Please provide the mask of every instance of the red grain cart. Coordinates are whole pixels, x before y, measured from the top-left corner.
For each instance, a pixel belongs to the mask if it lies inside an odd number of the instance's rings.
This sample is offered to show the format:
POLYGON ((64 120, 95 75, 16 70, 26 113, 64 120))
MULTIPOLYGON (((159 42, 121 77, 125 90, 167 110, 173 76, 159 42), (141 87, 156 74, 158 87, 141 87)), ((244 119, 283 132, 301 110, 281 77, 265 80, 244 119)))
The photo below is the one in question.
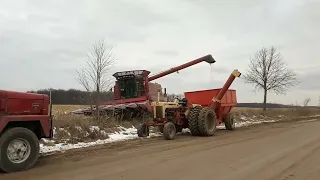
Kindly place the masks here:
MULTIPOLYGON (((224 120, 230 112, 233 107, 237 104, 236 90, 228 89, 222 98, 220 102, 216 107, 214 111, 215 111, 216 116, 217 120, 217 125, 220 125, 224 120)), ((212 99, 215 99, 219 93, 222 89, 223 88, 221 88, 217 89, 201 90, 199 91, 185 92, 184 95, 188 100, 190 104, 197 104, 202 106, 203 107, 209 107, 212 103, 212 99)), ((234 124, 233 121, 232 124, 234 124)))

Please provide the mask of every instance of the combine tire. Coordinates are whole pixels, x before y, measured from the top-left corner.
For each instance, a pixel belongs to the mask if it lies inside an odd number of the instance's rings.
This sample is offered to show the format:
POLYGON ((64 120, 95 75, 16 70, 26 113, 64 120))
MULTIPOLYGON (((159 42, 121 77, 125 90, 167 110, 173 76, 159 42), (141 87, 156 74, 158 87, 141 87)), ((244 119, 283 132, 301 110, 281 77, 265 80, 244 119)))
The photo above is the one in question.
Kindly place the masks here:
POLYGON ((224 122, 226 130, 234 130, 235 128, 235 123, 233 114, 230 113, 224 118, 224 122))
POLYGON ((33 167, 37 160, 39 156, 39 142, 37 136, 33 132, 25 128, 18 127, 12 128, 4 132, 0 139, 0 168, 3 172, 7 172, 7 173, 27 170, 33 167))
POLYGON ((214 135, 214 134, 216 130, 216 116, 215 112, 211 109, 207 107, 205 107, 200 111, 198 119, 198 124, 201 137, 202 136, 210 136, 214 135))
POLYGON ((149 127, 145 124, 141 124, 137 130, 138 137, 145 137, 149 136, 149 127))
POLYGON ((193 107, 190 111, 189 117, 188 120, 188 127, 193 137, 194 136, 199 136, 200 134, 200 132, 198 126, 198 118, 200 111, 202 107, 200 106, 197 106, 193 107))
POLYGON ((167 122, 164 126, 163 131, 163 135, 165 139, 170 140, 174 139, 176 135, 176 129, 175 125, 171 122, 167 122))

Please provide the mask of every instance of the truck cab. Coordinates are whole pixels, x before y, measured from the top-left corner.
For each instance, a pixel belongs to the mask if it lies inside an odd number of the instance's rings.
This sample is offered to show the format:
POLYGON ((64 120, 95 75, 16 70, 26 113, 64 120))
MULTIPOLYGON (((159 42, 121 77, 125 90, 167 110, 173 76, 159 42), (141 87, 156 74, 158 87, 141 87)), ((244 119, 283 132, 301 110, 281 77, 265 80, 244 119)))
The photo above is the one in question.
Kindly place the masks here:
POLYGON ((42 138, 52 138, 53 134, 52 127, 51 103, 49 95, 32 93, 16 92, 14 91, 0 90, 0 170, 7 172, 12 172, 29 169, 35 164, 39 156, 40 147, 39 146, 39 140, 42 138))

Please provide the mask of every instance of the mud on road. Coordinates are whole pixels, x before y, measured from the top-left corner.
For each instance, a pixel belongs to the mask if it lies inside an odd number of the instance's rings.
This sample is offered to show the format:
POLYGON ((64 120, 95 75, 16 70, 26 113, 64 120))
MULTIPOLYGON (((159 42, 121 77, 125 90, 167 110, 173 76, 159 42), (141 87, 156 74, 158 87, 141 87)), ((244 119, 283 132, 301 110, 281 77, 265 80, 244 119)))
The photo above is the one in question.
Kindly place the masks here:
POLYGON ((257 125, 240 128, 233 132, 221 130, 212 137, 193 137, 189 135, 179 135, 175 140, 170 141, 158 138, 135 140, 82 149, 72 150, 54 155, 40 158, 36 166, 28 171, 9 174, 0 174, 0 180, 39 180, 61 180, 65 179, 90 180, 110 179, 135 180, 141 179, 150 180, 172 179, 179 180, 210 180, 214 179, 223 180, 296 180, 300 179, 315 180, 320 179, 320 119, 301 120, 257 125))

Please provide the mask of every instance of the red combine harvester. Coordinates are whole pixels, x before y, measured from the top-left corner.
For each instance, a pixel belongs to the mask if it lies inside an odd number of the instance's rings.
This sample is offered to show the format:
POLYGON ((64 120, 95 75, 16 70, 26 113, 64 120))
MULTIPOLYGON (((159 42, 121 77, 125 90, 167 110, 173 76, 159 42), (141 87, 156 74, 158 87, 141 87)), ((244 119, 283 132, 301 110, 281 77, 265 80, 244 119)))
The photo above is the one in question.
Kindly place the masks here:
MULTIPOLYGON (((100 110, 100 114, 110 114, 122 116, 125 116, 125 119, 129 119, 132 117, 140 117, 146 114, 150 114, 151 110, 151 103, 157 100, 158 93, 159 89, 161 91, 161 85, 150 82, 165 76, 189 67, 202 62, 206 62, 210 64, 215 63, 214 58, 209 54, 176 67, 170 69, 149 77, 150 71, 144 70, 135 70, 129 71, 117 72, 113 75, 116 79, 114 90, 114 100, 107 102, 103 102, 99 108, 100 110)), ((90 108, 73 111, 74 114, 92 115, 92 110, 90 108)), ((166 93, 162 94, 162 91, 160 94, 160 99, 165 99, 166 93)))
MULTIPOLYGON (((240 77, 241 73, 235 69, 225 84, 222 89, 217 89, 189 92, 185 92, 185 98, 181 99, 176 99, 176 102, 168 102, 165 97, 166 95, 166 89, 163 96, 161 90, 161 86, 150 82, 154 80, 202 62, 206 62, 211 64, 216 62, 210 54, 149 77, 150 72, 145 70, 141 70, 117 72, 113 75, 116 79, 114 90, 114 101, 104 102, 99 108, 101 114, 109 114, 126 116, 126 118, 143 116, 146 113, 152 115, 154 121, 143 123, 138 130, 138 137, 144 137, 149 135, 149 126, 158 126, 166 139, 174 139, 176 132, 180 131, 184 128, 189 128, 193 135, 202 135, 204 136, 213 135, 216 129, 216 125, 224 122, 227 129, 232 130, 234 126, 233 116, 229 113, 236 104, 236 90, 227 90, 236 77, 240 77)), ((92 111, 88 109, 73 111, 73 113, 80 114, 91 115, 92 111)))
POLYGON ((52 119, 51 111, 52 107, 50 97, 47 95, 0 90, 0 171, 9 172, 13 172, 22 170, 26 170, 34 166, 39 156, 39 140, 42 138, 53 138, 52 119))
POLYGON ((193 136, 210 136, 214 135, 217 125, 224 123, 227 130, 233 130, 235 126, 234 118, 230 112, 237 102, 236 94, 236 90, 228 90, 228 89, 236 77, 240 77, 241 73, 237 70, 234 70, 224 85, 221 89, 214 89, 189 92, 184 92, 185 98, 181 99, 178 99, 174 102, 156 101, 151 104, 153 116, 153 121, 143 123, 138 129, 138 137, 145 137, 149 135, 149 126, 158 126, 164 137, 169 140, 174 139, 176 133, 182 131, 183 128, 189 128, 193 136))

